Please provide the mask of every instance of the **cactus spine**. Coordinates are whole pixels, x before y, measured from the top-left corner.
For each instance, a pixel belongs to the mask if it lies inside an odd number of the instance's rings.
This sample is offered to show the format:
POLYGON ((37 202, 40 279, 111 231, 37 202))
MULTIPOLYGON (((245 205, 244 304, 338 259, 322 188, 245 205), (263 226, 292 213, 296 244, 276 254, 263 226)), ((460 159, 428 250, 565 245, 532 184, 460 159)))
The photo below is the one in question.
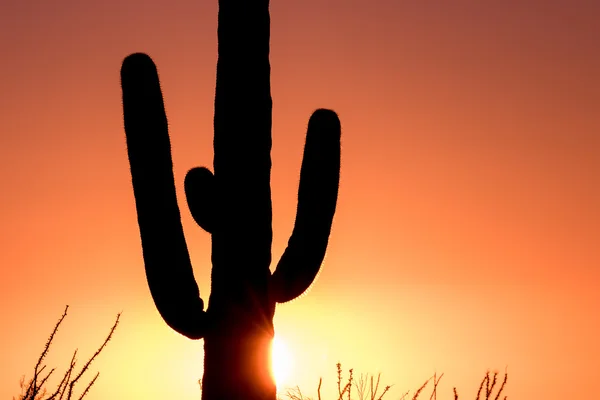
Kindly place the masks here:
POLYGON ((309 121, 300 177, 295 225, 287 247, 273 274, 271 274, 272 212, 270 187, 272 103, 270 91, 269 39, 270 35, 269 0, 219 0, 218 29, 218 55, 214 123, 214 174, 205 167, 193 168, 187 173, 184 184, 189 209, 194 219, 212 238, 212 269, 210 297, 206 311, 194 277, 177 203, 167 122, 157 70, 151 58, 138 52, 124 59, 121 72, 125 132, 147 280, 156 307, 167 324, 178 332, 192 339, 204 338, 205 357, 202 395, 204 400, 224 399, 275 400, 275 386, 269 371, 269 347, 274 334, 273 319, 276 304, 294 299, 308 288, 318 272, 325 254, 337 201, 340 164, 340 121, 333 111, 322 109, 315 111, 309 121))

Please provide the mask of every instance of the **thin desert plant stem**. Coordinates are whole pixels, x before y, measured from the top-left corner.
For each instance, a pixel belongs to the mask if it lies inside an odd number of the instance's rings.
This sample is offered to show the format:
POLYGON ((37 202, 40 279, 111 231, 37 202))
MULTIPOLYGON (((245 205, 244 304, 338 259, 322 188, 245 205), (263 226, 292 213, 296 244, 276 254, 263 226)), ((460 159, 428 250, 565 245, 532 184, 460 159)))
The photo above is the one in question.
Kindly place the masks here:
POLYGON ((428 378, 423 384, 415 393, 412 399, 412 400, 416 400, 420 394, 420 393, 427 385, 432 378, 428 378))
POLYGON ((376 381, 375 388, 373 386, 373 376, 371 376, 370 381, 370 394, 371 400, 375 400, 375 394, 378 390, 379 383, 380 379, 380 374, 378 374, 377 383, 376 381))
POLYGON ((45 367, 44 365, 41 370, 39 369, 42 362, 47 355, 49 351, 50 346, 59 327, 63 321, 67 314, 68 308, 69 306, 67 305, 62 315, 59 319, 46 343, 42 352, 36 363, 32 380, 31 380, 23 398, 24 399, 36 399, 37 396, 41 387, 38 384, 38 376, 40 372, 42 372, 45 367))
POLYGON ((52 368, 49 373, 41 380, 39 386, 42 387, 43 387, 48 379, 52 374, 55 370, 55 368, 52 368))
POLYGON ((486 400, 490 400, 490 396, 497 381, 497 377, 498 373, 496 372, 494 372, 494 373, 491 384, 489 384, 490 380, 488 378, 488 383, 486 393, 486 400))
MULTIPOLYGON (((110 331, 108 335, 101 346, 97 349, 93 356, 89 359, 82 369, 72 382, 70 383, 69 388, 68 399, 71 400, 71 395, 73 388, 77 382, 83 375, 87 370, 89 366, 105 347, 111 338, 119 322, 120 314, 118 314, 115 322, 110 331)), ((89 385, 86 389, 86 393, 89 388, 94 382, 96 380, 97 376, 96 376, 89 385)))
MULTIPOLYGON (((349 376, 348 381, 344 386, 342 390, 341 386, 342 372, 341 367, 341 363, 339 363, 335 366, 337 366, 338 382, 338 393, 339 395, 338 400, 342 400, 344 395, 350 390, 352 384, 353 376, 353 369, 349 369, 349 376)), ((347 399, 350 400, 350 398, 347 399)))
MULTIPOLYGON (((495 398, 495 400, 497 400, 499 399, 502 392, 507 382, 507 372, 505 368, 505 373, 503 381, 495 398)), ((506 395, 504 399, 508 398, 506 397, 506 395)))
POLYGON ((391 385, 387 385, 384 389, 382 393, 379 397, 378 400, 381 400, 386 393, 388 392, 391 387, 391 385))
MULTIPOLYGON (((483 389, 485 384, 485 400, 492 400, 493 390, 497 383, 498 372, 494 372, 493 377, 490 377, 490 372, 488 370, 486 374, 481 382, 477 393, 476 400, 480 400, 483 389)), ((504 378, 499 388, 494 400, 499 400, 507 382, 508 375, 505 369, 504 378)), ((507 399, 506 395, 503 399, 507 399)))
POLYGON ((47 400, 53 400, 57 397, 56 396, 60 394, 60 396, 59 400, 63 398, 64 389, 68 383, 72 372, 75 365, 75 359, 77 352, 77 350, 75 350, 69 365, 69 367, 63 376, 63 377, 57 388, 56 392, 52 393, 54 394, 47 400))
POLYGON ((349 377, 347 386, 348 388, 348 400, 351 400, 351 391, 353 379, 353 368, 349 369, 349 377))
POLYGON ((322 378, 319 378, 319 382, 317 390, 318 400, 321 400, 321 392, 322 378))
MULTIPOLYGON (((74 352, 68 368, 65 372, 55 392, 45 399, 42 399, 46 392, 45 386, 49 378, 55 370, 53 367, 47 374, 40 379, 41 374, 45 370, 46 365, 41 366, 42 362, 49 352, 50 346, 55 337, 59 327, 66 316, 69 306, 67 305, 62 315, 56 324, 34 368, 33 377, 26 386, 24 383, 24 377, 21 381, 21 387, 24 393, 19 396, 19 400, 63 400, 71 400, 73 393, 74 386, 88 369, 93 360, 98 356, 112 337, 120 319, 120 313, 118 314, 115 322, 105 340, 83 367, 81 371, 72 379, 76 362, 77 349, 74 352)), ((98 372, 87 386, 79 397, 80 400, 86 395, 99 376, 98 372)))
POLYGON ((399 400, 403 400, 409 395, 410 391, 405 392, 402 396, 401 396, 399 400))
POLYGON ((342 372, 341 367, 341 363, 338 362, 336 365, 337 369, 337 375, 338 381, 337 379, 338 393, 338 394, 341 399, 342 394, 341 389, 341 374, 342 372))
POLYGON ((78 400, 82 400, 83 398, 88 392, 91 387, 95 382, 97 379, 99 375, 99 373, 98 371, 92 380, 91 380, 86 388, 82 393, 78 400))
POLYGON ((349 369, 349 376, 348 381, 343 389, 341 386, 341 376, 342 372, 341 368, 341 364, 337 363, 338 381, 338 393, 339 395, 338 400, 340 400, 345 393, 348 392, 348 400, 352 400, 351 393, 351 388, 354 384, 359 400, 381 400, 391 387, 390 385, 386 386, 380 395, 378 395, 379 391, 379 387, 381 380, 381 373, 379 373, 376 380, 374 380, 374 375, 366 374, 361 374, 357 380, 354 380, 353 369, 349 369))
POLYGON ((484 385, 488 380, 489 382, 489 371, 488 371, 481 382, 477 393, 476 400, 480 400, 480 395, 484 385))
MULTIPOLYGON (((353 369, 349 369, 349 375, 346 384, 342 387, 342 372, 341 364, 338 362, 337 367, 338 400, 344 400, 346 392, 348 393, 347 400, 352 400, 352 393, 349 388, 354 384, 358 400, 382 400, 392 386, 387 385, 380 394, 378 394, 381 381, 381 373, 378 373, 377 377, 373 374, 362 374, 356 379, 353 378, 353 369)), ((506 386, 508 378, 506 370, 503 381, 499 386, 498 372, 494 372, 493 377, 488 369, 481 381, 477 393, 476 400, 500 400, 502 393, 506 386), (496 388, 498 390, 494 398, 493 392, 496 388), (484 392, 485 398, 481 399, 484 392)), ((437 388, 445 373, 439 375, 435 374, 425 381, 414 393, 411 400, 418 400, 419 396, 427 386, 433 379, 433 387, 429 400, 437 400, 437 388)), ((287 398, 291 400, 311 400, 303 395, 298 386, 286 393, 287 398)), ((317 390, 318 400, 321 400, 321 390, 323 379, 319 377, 319 382, 317 390)), ((454 400, 459 400, 457 388, 453 387, 453 396, 454 400)), ((404 400, 408 398, 410 390, 400 396, 399 400, 404 400)), ((502 400, 507 400, 509 396, 504 396, 502 400)))
POLYGON ((434 385, 432 393, 430 397, 430 400, 437 400, 437 387, 440 381, 444 375, 444 373, 442 373, 437 379, 437 373, 435 373, 433 379, 433 385, 434 385))
POLYGON ((366 383, 366 379, 364 375, 364 374, 361 373, 357 380, 355 381, 355 385, 356 391, 358 395, 359 400, 363 400, 364 398, 364 392, 366 383))

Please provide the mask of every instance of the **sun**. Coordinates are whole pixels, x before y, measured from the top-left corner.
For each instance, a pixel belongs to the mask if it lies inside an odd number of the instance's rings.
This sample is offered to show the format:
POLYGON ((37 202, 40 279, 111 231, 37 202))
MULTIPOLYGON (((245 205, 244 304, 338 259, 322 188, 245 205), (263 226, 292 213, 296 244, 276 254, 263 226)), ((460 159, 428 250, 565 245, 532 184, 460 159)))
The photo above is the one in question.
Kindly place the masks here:
POLYGON ((289 384, 288 379, 289 379, 293 369, 293 356, 285 342, 279 337, 275 336, 272 343, 271 352, 271 371, 276 384, 277 388, 282 388, 284 384, 289 384))

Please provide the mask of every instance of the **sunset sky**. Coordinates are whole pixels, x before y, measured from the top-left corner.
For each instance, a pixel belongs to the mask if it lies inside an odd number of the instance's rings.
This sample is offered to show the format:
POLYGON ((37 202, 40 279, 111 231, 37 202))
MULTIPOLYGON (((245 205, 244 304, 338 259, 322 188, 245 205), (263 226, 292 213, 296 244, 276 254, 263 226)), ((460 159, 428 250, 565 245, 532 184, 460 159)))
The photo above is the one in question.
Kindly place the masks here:
MULTIPOLYGON (((382 373, 383 384, 394 384, 388 400, 417 388, 435 372, 445 374, 439 386, 439 400, 451 399, 454 385, 462 399, 473 399, 485 370, 509 371, 508 399, 587 399, 598 392, 600 341, 600 2, 593 0, 271 0, 271 52, 273 111, 272 189, 274 229, 273 258, 278 261, 293 227, 298 179, 307 121, 314 108, 336 109, 342 122, 342 165, 339 201, 326 260, 316 283, 305 296, 276 308, 275 329, 296 360, 288 385, 300 385, 304 393, 314 396, 321 375, 324 395, 336 389, 336 361, 359 372, 382 373)), ((119 311, 123 314, 113 339, 91 368, 88 380, 99 370, 101 375, 86 399, 198 399, 203 357, 202 341, 191 341, 169 329, 156 311, 146 283, 123 127, 119 70, 123 58, 133 52, 147 52, 158 65, 169 121, 178 194, 182 194, 186 170, 199 165, 212 166, 212 127, 216 56, 217 0, 56 0, 2 0, 0 10, 0 400, 18 395, 20 376, 31 377, 34 364, 65 305, 71 306, 46 362, 61 375, 77 347, 81 366, 101 343, 119 311)), ((180 195, 183 223, 202 298, 208 299, 210 279, 210 236, 196 225, 180 195)))

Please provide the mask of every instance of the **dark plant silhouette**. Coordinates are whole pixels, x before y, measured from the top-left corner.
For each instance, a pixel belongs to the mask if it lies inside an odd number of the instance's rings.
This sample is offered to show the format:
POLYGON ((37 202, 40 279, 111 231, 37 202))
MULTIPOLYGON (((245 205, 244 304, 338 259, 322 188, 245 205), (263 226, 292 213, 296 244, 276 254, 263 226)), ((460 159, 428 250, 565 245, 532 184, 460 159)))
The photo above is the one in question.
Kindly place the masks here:
POLYGON ((269 370, 270 345, 274 334, 273 319, 276 303, 287 302, 302 294, 312 283, 324 258, 337 201, 340 163, 340 121, 333 111, 321 109, 315 111, 309 121, 300 177, 296 222, 287 247, 273 274, 271 274, 272 212, 270 186, 272 109, 269 54, 270 20, 268 0, 220 0, 218 18, 218 56, 214 124, 214 174, 204 167, 191 169, 185 177, 185 190, 189 208, 195 221, 212 236, 212 269, 210 298, 206 311, 195 281, 181 222, 176 196, 167 123, 157 70, 152 60, 145 54, 132 54, 124 60, 121 71, 125 130, 147 279, 156 307, 167 324, 180 333, 192 339, 204 338, 205 357, 202 384, 202 399, 276 399, 276 389, 269 370))
MULTIPOLYGON (((77 351, 75 349, 68 368, 63 375, 55 391, 46 398, 47 390, 46 385, 50 377, 56 369, 52 368, 49 372, 45 373, 46 365, 41 365, 49 351, 50 347, 59 328, 67 314, 68 308, 67 304, 62 315, 56 324, 34 368, 33 376, 26 384, 23 376, 21 383, 22 393, 19 395, 18 400, 56 400, 60 399, 71 400, 74 395, 74 389, 76 385, 88 369, 90 365, 103 350, 111 338, 119 322, 121 313, 117 315, 116 320, 109 333, 102 344, 85 364, 78 373, 75 371, 77 351)), ((99 371, 85 388, 78 398, 80 400, 85 397, 99 376, 99 371)))
MULTIPOLYGON (((376 377, 371 374, 361 374, 358 379, 354 379, 353 369, 349 369, 348 373, 348 377, 344 385, 342 381, 342 373, 341 364, 337 363, 337 400, 382 400, 389 392, 392 386, 387 385, 381 389, 380 382, 381 375, 379 372, 376 377), (354 385, 355 391, 351 391, 354 385)), ((488 370, 479 386, 475 400, 507 400, 508 396, 501 397, 503 391, 507 383, 508 373, 506 371, 503 379, 494 396, 494 388, 498 382, 498 372, 494 372, 492 377, 488 370)), ((399 400, 418 400, 430 381, 433 387, 428 400, 437 400, 438 385, 444 374, 440 374, 439 377, 436 373, 428 379, 409 397, 411 391, 406 391, 400 396, 399 400)), ((313 400, 313 398, 304 395, 298 386, 287 390, 278 400, 313 400)), ((322 400, 321 393, 322 379, 319 379, 317 391, 317 399, 322 400)), ((454 400, 458 400, 459 398, 456 387, 453 387, 453 396, 454 400)))

